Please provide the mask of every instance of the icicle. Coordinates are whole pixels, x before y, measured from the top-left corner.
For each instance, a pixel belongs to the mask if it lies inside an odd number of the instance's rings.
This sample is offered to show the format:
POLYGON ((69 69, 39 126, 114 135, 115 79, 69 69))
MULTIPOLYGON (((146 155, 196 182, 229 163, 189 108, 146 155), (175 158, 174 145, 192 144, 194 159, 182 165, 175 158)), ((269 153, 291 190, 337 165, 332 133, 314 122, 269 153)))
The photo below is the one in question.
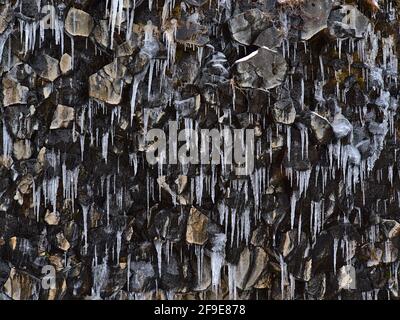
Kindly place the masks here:
POLYGON ((34 50, 36 42, 36 31, 38 22, 35 21, 31 22, 27 22, 22 20, 18 20, 20 21, 20 28, 21 36, 23 43, 23 49, 24 54, 26 54, 30 51, 34 50))
POLYGON ((317 202, 311 201, 311 213, 310 224, 314 223, 313 224, 313 227, 309 229, 313 231, 313 240, 315 240, 317 235, 321 232, 323 224, 324 224, 324 204, 322 199, 321 201, 317 202))
POLYGON ((338 52, 339 59, 341 59, 342 47, 342 43, 343 39, 341 38, 337 38, 338 52))
POLYGON ((81 162, 85 161, 84 160, 84 156, 85 142, 85 136, 86 135, 82 134, 80 136, 80 144, 81 158, 81 162))
MULTIPOLYGON (((203 54, 204 50, 204 47, 197 47, 197 57, 200 64, 202 63, 203 54)), ((233 93, 234 95, 234 92, 233 93)))
POLYGON ((295 279, 293 275, 291 274, 289 275, 290 285, 290 299, 293 300, 294 300, 295 296, 295 279))
POLYGON ((389 165, 391 166, 388 166, 388 179, 392 187, 393 185, 393 165, 389 165))
POLYGON ((101 291, 103 287, 106 283, 107 277, 108 276, 107 253, 103 258, 102 262, 100 265, 96 265, 92 267, 93 278, 93 282, 92 293, 93 299, 101 299, 101 291))
POLYGON ((247 207, 244 211, 240 218, 241 228, 241 239, 244 239, 247 246, 249 240, 251 228, 250 223, 250 209, 247 207))
POLYGON ((113 49, 114 30, 117 25, 120 29, 120 27, 122 19, 123 7, 123 0, 111 0, 110 14, 110 18, 109 23, 111 33, 110 36, 110 49, 113 49))
POLYGON ((304 83, 304 79, 302 76, 300 84, 301 86, 301 91, 300 102, 301 108, 303 111, 304 107, 304 89, 305 91, 304 83))
POLYGON ((122 188, 120 188, 117 193, 116 196, 116 202, 119 209, 122 210, 123 206, 123 199, 124 189, 122 188))
POLYGON ((199 245, 195 245, 195 252, 197 264, 197 281, 199 285, 200 283, 201 285, 203 276, 204 268, 204 247, 199 245))
POLYGON ((7 158, 10 156, 11 156, 12 150, 13 145, 11 137, 8 133, 4 119, 2 119, 2 123, 3 127, 2 129, 3 137, 3 155, 6 159, 7 158))
POLYGON ((337 258, 337 252, 339 240, 336 238, 334 238, 333 255, 333 262, 334 274, 336 274, 336 268, 337 262, 336 264, 337 258))
POLYGON ((35 181, 33 179, 33 202, 34 214, 37 218, 37 221, 39 221, 40 204, 41 200, 41 188, 40 186, 36 187, 35 181))
POLYGON ((105 161, 105 163, 107 163, 108 151, 109 136, 109 132, 107 132, 103 135, 102 140, 102 157, 105 161))
POLYGON ((301 211, 299 215, 298 230, 298 242, 299 244, 301 240, 302 228, 302 215, 301 211))
POLYGON ((131 110, 131 124, 132 126, 136 105, 136 98, 139 85, 142 79, 142 77, 138 75, 135 75, 134 78, 132 86, 132 92, 130 104, 131 110))
POLYGON ((118 230, 116 236, 117 255, 117 265, 119 262, 121 249, 122 235, 122 231, 118 230))
POLYGON ((152 58, 150 61, 149 73, 148 86, 148 100, 150 100, 151 93, 152 81, 153 77, 153 73, 155 62, 154 58, 153 60, 152 58))
POLYGON ((130 274, 131 258, 131 254, 128 255, 127 264, 127 291, 129 294, 130 288, 130 274))
POLYGON ((177 46, 175 41, 177 28, 177 20, 175 19, 171 19, 170 23, 170 27, 166 28, 166 29, 163 34, 163 38, 165 42, 167 50, 167 67, 171 68, 174 64, 175 63, 176 49, 177 46))
POLYGON ((127 8, 127 12, 126 17, 127 15, 127 19, 126 26, 127 24, 126 37, 126 41, 130 41, 131 39, 133 27, 134 18, 135 12, 136 0, 134 0, 132 6, 130 13, 129 12, 129 8, 127 8))
MULTIPOLYGON (((61 56, 64 52, 64 24, 63 19, 57 16, 55 7, 52 5, 44 5, 41 9, 41 13, 45 15, 39 22, 40 38, 40 47, 45 39, 45 30, 49 29, 52 30, 52 35, 54 36, 56 45, 60 45, 61 49, 61 56)), ((62 8, 60 11, 60 15, 63 16, 62 8)))
POLYGON ((215 234, 213 241, 213 246, 211 250, 211 262, 212 284, 214 292, 217 294, 219 285, 220 283, 221 269, 225 259, 225 249, 226 237, 224 233, 215 234))
POLYGON ((228 281, 229 299, 232 300, 236 300, 237 296, 236 274, 236 269, 237 269, 236 265, 228 264, 228 281))
POLYGON ((290 158, 291 152, 291 127, 289 126, 285 127, 287 128, 287 156, 289 163, 291 158, 291 156, 290 158))
POLYGON ((175 6, 175 0, 164 0, 164 3, 162 13, 162 24, 164 25, 166 21, 170 15, 172 11, 175 6))
POLYGON ((83 219, 84 233, 84 252, 85 256, 87 254, 88 244, 88 213, 90 206, 82 205, 81 204, 82 210, 83 219))
POLYGON ((134 176, 136 176, 137 172, 138 165, 138 161, 137 154, 136 153, 132 153, 128 155, 130 156, 129 157, 130 165, 133 166, 134 172, 134 176))
POLYGON ((159 277, 161 277, 162 259, 162 241, 158 239, 157 239, 153 241, 155 242, 154 243, 157 254, 158 269, 158 273, 159 277))
POLYGON ((110 175, 108 175, 106 181, 106 205, 107 221, 107 225, 109 225, 110 219, 110 200, 111 196, 110 191, 110 175))
POLYGON ((67 170, 66 167, 65 163, 63 163, 62 168, 62 173, 63 193, 63 197, 64 199, 71 200, 72 204, 72 210, 74 210, 74 201, 77 196, 78 179, 79 175, 79 166, 72 170, 67 170))
POLYGON ((203 186, 204 180, 202 167, 200 167, 200 175, 195 177, 196 193, 196 198, 197 204, 199 204, 200 207, 202 203, 203 191, 203 186))
POLYGON ((297 185, 299 190, 298 193, 298 197, 300 198, 303 194, 305 195, 307 191, 311 174, 311 169, 303 171, 296 171, 296 175, 297 185))
POLYGON ((211 174, 209 182, 210 183, 209 188, 209 190, 211 197, 212 202, 215 203, 215 179, 216 179, 214 175, 215 175, 215 171, 214 164, 211 164, 211 174))
POLYGON ((322 56, 319 56, 320 67, 321 73, 322 82, 326 81, 325 80, 324 75, 324 67, 323 63, 322 56))
POLYGON ((45 202, 47 202, 47 197, 48 197, 53 208, 53 212, 56 212, 57 194, 59 183, 59 176, 52 178, 48 181, 44 179, 43 183, 44 183, 43 189, 45 189, 45 202))
POLYGON ((55 21, 56 22, 55 26, 56 34, 56 45, 60 45, 61 49, 61 55, 65 54, 64 53, 64 23, 62 19, 57 18, 55 21))
POLYGON ((231 243, 230 241, 231 247, 233 244, 234 236, 235 232, 236 222, 236 208, 232 208, 231 211, 231 243))
POLYGON ((308 158, 308 134, 307 127, 301 124, 300 128, 301 146, 301 155, 302 159, 307 158, 308 158))
POLYGON ((285 263, 282 255, 280 255, 280 261, 281 279, 281 299, 284 300, 285 300, 286 295, 285 292, 285 288, 287 281, 287 267, 286 263, 285 263))
MULTIPOLYGON (((13 23, 11 23, 11 27, 10 25, 7 30, 3 32, 4 33, 0 35, 0 63, 2 62, 4 47, 7 40, 10 39, 9 37, 13 30, 13 23)), ((11 42, 9 41, 8 47, 9 45, 9 49, 11 52, 11 42)), ((8 64, 12 63, 11 62, 11 58, 9 55, 8 64)))
POLYGON ((75 48, 74 37, 72 36, 70 36, 71 48, 71 69, 74 70, 75 64, 75 56, 74 51, 75 53, 75 48))
POLYGON ((291 196, 291 229, 293 229, 295 221, 295 214, 297 198, 297 195, 294 191, 291 196))

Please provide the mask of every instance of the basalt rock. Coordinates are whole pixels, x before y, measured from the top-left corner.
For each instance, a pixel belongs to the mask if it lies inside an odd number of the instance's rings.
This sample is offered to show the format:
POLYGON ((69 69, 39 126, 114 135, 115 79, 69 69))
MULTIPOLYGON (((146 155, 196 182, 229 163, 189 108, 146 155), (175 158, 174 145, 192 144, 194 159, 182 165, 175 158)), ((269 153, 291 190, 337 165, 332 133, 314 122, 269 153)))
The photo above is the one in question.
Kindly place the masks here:
POLYGON ((250 9, 230 19, 228 23, 231 34, 233 39, 240 43, 244 45, 249 45, 256 39, 259 34, 269 26, 270 22, 268 18, 268 14, 263 12, 258 9, 250 9))
POLYGON ((122 299, 316 299, 399 299, 399 251, 400 245, 399 182, 400 154, 398 92, 399 1, 270 0, 266 1, 177 0, 41 1, 0 1, 0 277, 0 300, 43 299, 49 300, 122 299))
POLYGON ((235 64, 235 72, 236 82, 240 87, 250 89, 269 90, 279 85, 283 82, 287 68, 286 60, 278 53, 267 48, 260 48, 247 56, 236 61, 235 64))
POLYGON ((39 300, 40 284, 40 280, 34 277, 23 271, 19 271, 14 268, 12 268, 9 277, 4 285, 4 292, 6 295, 14 300, 39 300))
POLYGON ((60 69, 63 74, 65 74, 69 71, 72 70, 72 57, 68 54, 66 53, 62 55, 60 62, 60 69))
POLYGON ((70 35, 74 36, 78 36, 87 37, 91 34, 94 24, 93 19, 90 14, 84 11, 75 8, 71 8, 68 12, 65 21, 65 29, 70 35))
POLYGON ((46 54, 44 55, 40 55, 36 57, 32 66, 33 68, 39 76, 47 80, 52 81, 56 80, 60 75, 60 70, 59 61, 56 59, 46 54))
POLYGON ((207 231, 208 218, 202 213, 193 207, 190 211, 186 231, 186 242, 193 244, 202 245, 208 240, 207 231))
POLYGON ((75 116, 74 108, 66 106, 60 105, 58 105, 53 116, 53 117, 52 121, 50 125, 50 129, 52 129, 67 128, 71 121, 74 120, 74 114, 75 116))
POLYGON ((124 83, 123 77, 126 69, 125 66, 121 65, 115 60, 114 62, 106 66, 97 73, 90 76, 89 79, 89 96, 105 102, 109 104, 116 105, 121 101, 121 96, 124 83))
POLYGON ((332 8, 334 1, 332 0, 322 0, 320 1, 304 1, 304 5, 302 5, 301 12, 301 16, 303 20, 303 25, 301 33, 301 38, 305 40, 309 40, 314 36, 325 29, 328 25, 328 18, 332 8))
POLYGON ((369 19, 354 6, 350 5, 343 5, 339 8, 334 10, 330 13, 329 23, 331 32, 336 33, 334 34, 340 38, 344 38, 346 36, 351 36, 359 38, 363 37, 367 31, 369 23, 370 23, 369 19))
POLYGON ((296 114, 296 110, 291 99, 283 99, 278 101, 274 104, 273 111, 273 115, 275 122, 285 124, 292 124, 295 120, 296 114))
POLYGON ((3 89, 3 106, 9 106, 19 104, 26 104, 28 99, 28 95, 29 89, 28 87, 22 85, 14 79, 12 78, 3 77, 2 81, 3 89))

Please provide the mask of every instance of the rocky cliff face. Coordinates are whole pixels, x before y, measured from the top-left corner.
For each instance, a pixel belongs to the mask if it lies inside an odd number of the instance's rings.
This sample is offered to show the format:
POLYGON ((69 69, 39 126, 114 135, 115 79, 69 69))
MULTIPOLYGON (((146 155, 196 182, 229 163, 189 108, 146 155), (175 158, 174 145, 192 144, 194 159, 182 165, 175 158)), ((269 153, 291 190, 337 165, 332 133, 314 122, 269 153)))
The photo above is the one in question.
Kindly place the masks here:
POLYGON ((244 0, 0 0, 1 123, 0 192, 0 299, 389 299, 399 299, 400 204, 398 107, 398 1, 386 0, 244 0), (155 145, 143 138, 152 128, 168 132, 169 121, 178 121, 178 129, 254 129, 254 169, 249 175, 237 175, 221 148, 221 164, 149 164, 145 153, 155 145))

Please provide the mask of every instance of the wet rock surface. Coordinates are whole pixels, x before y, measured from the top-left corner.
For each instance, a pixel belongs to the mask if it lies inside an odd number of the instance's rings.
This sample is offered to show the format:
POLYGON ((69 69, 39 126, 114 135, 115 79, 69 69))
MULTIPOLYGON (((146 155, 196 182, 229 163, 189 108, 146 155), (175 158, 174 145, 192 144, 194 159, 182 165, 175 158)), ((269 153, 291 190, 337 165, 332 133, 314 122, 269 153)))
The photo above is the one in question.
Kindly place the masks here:
MULTIPOLYGON (((399 299, 400 201, 398 99, 398 1, 280 0, 276 1, 168 0, 50 1, 0 0, 0 140, 0 300, 75 299, 377 299, 399 299), (155 148, 155 142, 143 138, 152 129, 169 132, 169 121, 177 121, 177 129, 254 130, 254 167, 248 175, 238 174, 238 168, 226 161, 224 148, 207 152, 220 158, 220 164, 149 163, 145 154, 155 148)), ((181 147, 187 138, 184 134, 177 147, 181 147)), ((168 148, 174 145, 166 137, 168 148)))

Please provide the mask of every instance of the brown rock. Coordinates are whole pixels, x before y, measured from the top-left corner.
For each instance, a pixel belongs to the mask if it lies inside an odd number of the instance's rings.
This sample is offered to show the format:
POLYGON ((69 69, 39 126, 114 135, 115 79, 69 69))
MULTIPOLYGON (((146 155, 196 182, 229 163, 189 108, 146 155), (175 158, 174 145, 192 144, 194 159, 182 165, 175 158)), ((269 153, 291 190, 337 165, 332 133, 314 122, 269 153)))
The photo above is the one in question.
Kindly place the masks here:
POLYGON ((4 285, 4 293, 14 300, 37 300, 39 295, 40 285, 40 281, 27 273, 16 269, 12 267, 9 277, 4 285))
POLYGON ((240 256, 239 262, 236 268, 236 273, 237 285, 240 289, 247 290, 254 286, 265 268, 267 264, 268 260, 268 256, 266 252, 262 248, 258 247, 251 251, 246 247, 242 252, 240 256))
POLYGON ((96 26, 93 32, 94 37, 97 43, 106 48, 110 45, 110 38, 109 25, 108 20, 100 20, 98 24, 96 26))
POLYGON ((13 151, 14 157, 18 160, 28 159, 31 157, 32 153, 31 143, 30 140, 25 140, 17 140, 13 145, 13 151))
POLYGON ((113 105, 119 104, 121 100, 121 96, 124 82, 123 78, 126 72, 126 67, 118 63, 116 58, 113 63, 107 65, 97 73, 90 76, 89 79, 89 95, 92 97, 113 105))
POLYGON ((61 58, 60 63, 60 67, 62 74, 66 74, 68 72, 72 69, 72 58, 69 54, 65 53, 61 58))
POLYGON ((184 191, 188 183, 188 177, 185 175, 179 175, 175 182, 177 184, 178 188, 177 193, 180 194, 184 191))
POLYGON ((46 54, 39 56, 35 58, 34 63, 32 67, 40 77, 41 77, 52 82, 60 76, 61 72, 60 73, 59 61, 56 59, 46 54))
POLYGON ((9 2, 5 3, 7 4, 1 5, 0 6, 0 34, 4 33, 7 28, 12 20, 13 18, 13 11, 11 6, 9 2))
POLYGON ((386 234, 389 239, 391 239, 400 236, 400 223, 394 220, 384 219, 382 219, 381 223, 386 234))
POLYGON ((187 225, 186 236, 186 240, 188 243, 202 245, 208 240, 207 230, 208 222, 208 217, 195 208, 193 206, 190 211, 188 220, 187 225))
POLYGON ((50 212, 48 209, 45 215, 45 219, 44 217, 45 222, 49 225, 58 225, 58 224, 60 220, 60 216, 58 212, 50 212))
POLYGON ((4 77, 2 81, 3 87, 3 104, 4 106, 8 106, 18 104, 26 104, 28 95, 29 89, 28 87, 23 86, 14 79, 8 76, 4 77))
POLYGON ((356 289, 356 274, 355 269, 353 266, 349 266, 345 265, 345 266, 341 267, 338 272, 338 284, 339 290, 343 289, 348 290, 352 290, 356 289))
POLYGON ((62 232, 61 232, 56 235, 58 248, 59 248, 64 251, 68 251, 70 247, 70 244, 62 232))
POLYGON ((91 33, 93 29, 94 25, 93 19, 89 14, 84 11, 75 8, 71 8, 68 12, 67 16, 65 20, 65 29, 69 34, 73 36, 77 36, 88 37, 91 33))
POLYGON ((66 128, 69 126, 70 122, 74 120, 75 113, 74 108, 62 105, 58 105, 54 114, 53 117, 50 127, 50 129, 53 129, 66 128))
POLYGON ((306 1, 302 6, 302 18, 304 22, 303 29, 301 33, 301 38, 304 40, 308 40, 321 31, 327 27, 328 19, 334 0, 321 0, 319 1, 306 1))

